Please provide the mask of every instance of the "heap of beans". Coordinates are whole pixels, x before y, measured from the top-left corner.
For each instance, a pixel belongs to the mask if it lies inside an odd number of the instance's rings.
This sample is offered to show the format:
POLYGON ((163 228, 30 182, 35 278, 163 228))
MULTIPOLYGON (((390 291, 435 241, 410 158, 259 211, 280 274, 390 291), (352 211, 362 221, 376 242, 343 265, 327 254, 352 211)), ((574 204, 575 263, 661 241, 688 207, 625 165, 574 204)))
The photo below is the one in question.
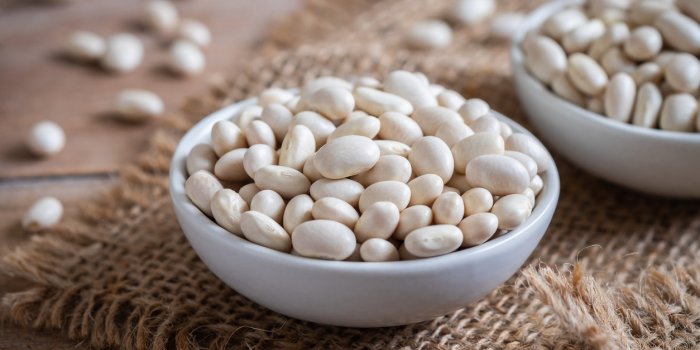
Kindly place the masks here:
POLYGON ((614 120, 649 128, 687 132, 700 131, 700 123, 698 98, 700 83, 700 62, 697 57, 700 51, 700 0, 639 0, 635 1, 591 0, 582 7, 567 8, 551 16, 537 29, 528 34, 522 45, 526 66, 530 73, 564 99, 614 120))
POLYGON ((257 104, 244 107, 230 119, 216 122, 211 129, 211 142, 195 145, 186 159, 186 193, 194 204, 226 230, 265 247, 311 258, 362 261, 390 261, 432 257, 484 243, 498 232, 502 233, 516 228, 530 215, 543 184, 540 174, 548 169, 548 154, 539 142, 526 134, 516 133, 492 114, 489 105, 481 99, 466 100, 456 92, 428 82, 424 75, 405 71, 393 71, 383 82, 366 77, 356 79, 353 83, 333 77, 323 77, 310 82, 297 94, 275 88, 264 91, 257 99, 257 104))

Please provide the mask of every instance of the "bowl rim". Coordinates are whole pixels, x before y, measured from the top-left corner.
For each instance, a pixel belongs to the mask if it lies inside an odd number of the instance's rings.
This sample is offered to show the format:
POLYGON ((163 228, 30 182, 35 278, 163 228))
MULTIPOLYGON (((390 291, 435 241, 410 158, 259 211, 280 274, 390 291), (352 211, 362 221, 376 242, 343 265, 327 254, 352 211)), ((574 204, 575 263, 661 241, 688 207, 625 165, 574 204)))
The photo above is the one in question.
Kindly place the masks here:
MULTIPOLYGON (((471 260, 503 246, 534 229, 535 225, 542 220, 547 220, 547 216, 555 211, 560 191, 559 173, 553 158, 547 149, 549 168, 542 178, 545 185, 538 197, 539 201, 529 218, 516 229, 477 246, 430 258, 404 261, 380 262, 335 261, 306 258, 274 250, 251 242, 224 229, 203 213, 187 198, 184 187, 186 176, 185 159, 191 148, 199 143, 208 142, 211 126, 217 121, 229 118, 240 109, 253 104, 257 99, 252 98, 228 105, 212 113, 195 124, 179 141, 171 160, 169 176, 169 191, 176 214, 184 213, 186 217, 179 217, 178 220, 189 220, 199 227, 213 235, 223 243, 238 245, 261 258, 272 260, 279 264, 292 265, 301 268, 319 269, 334 272, 366 274, 395 275, 434 271, 440 268, 458 265, 463 262, 471 260)), ((497 112, 492 110, 493 114, 500 120, 508 124, 513 130, 530 135, 541 144, 539 140, 526 129, 517 123, 497 112)))
POLYGON ((618 121, 611 119, 604 115, 596 113, 568 101, 556 95, 530 74, 524 66, 524 56, 521 45, 528 32, 542 24, 549 16, 565 7, 582 4, 583 0, 557 0, 539 6, 528 14, 511 42, 510 55, 513 74, 525 80, 528 85, 535 85, 539 87, 548 101, 559 104, 569 112, 581 115, 584 119, 618 131, 634 134, 643 137, 650 137, 672 141, 678 141, 686 143, 696 143, 700 145, 700 132, 685 132, 665 130, 657 128, 648 128, 618 121))

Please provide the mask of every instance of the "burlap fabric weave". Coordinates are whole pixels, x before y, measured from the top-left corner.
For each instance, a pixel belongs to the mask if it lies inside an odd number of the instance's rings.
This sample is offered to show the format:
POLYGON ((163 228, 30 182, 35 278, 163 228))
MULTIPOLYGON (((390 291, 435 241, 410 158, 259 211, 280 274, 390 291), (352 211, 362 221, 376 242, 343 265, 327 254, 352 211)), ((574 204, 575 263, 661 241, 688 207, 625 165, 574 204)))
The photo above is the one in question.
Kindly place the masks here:
MULTIPOLYGON (((113 347, 128 349, 263 348, 384 348, 603 349, 700 348, 700 268, 696 262, 700 249, 700 203, 656 198, 618 188, 587 175, 559 158, 562 188, 559 206, 548 232, 526 266, 507 283, 481 301, 429 322, 385 329, 353 329, 323 326, 291 319, 268 310, 244 298, 218 280, 197 257, 178 227, 167 194, 167 174, 170 156, 179 137, 194 122, 218 106, 255 94, 267 86, 293 87, 317 75, 383 74, 395 68, 422 70, 432 79, 470 96, 481 97, 498 110, 524 123, 509 77, 507 45, 487 38, 486 28, 459 28, 449 49, 428 53, 412 53, 401 48, 400 35, 413 20, 441 16, 451 1, 316 1, 275 28, 257 57, 245 70, 230 73, 230 80, 215 87, 209 97, 190 100, 186 105, 189 117, 169 117, 164 128, 154 136, 150 149, 122 171, 120 183, 110 196, 84 206, 82 216, 70 218, 52 232, 34 237, 31 242, 4 259, 2 270, 35 281, 36 287, 4 296, 4 303, 17 323, 40 329, 58 329, 69 337, 98 348, 113 347)), ((528 9, 534 6, 514 0, 499 2, 501 10, 528 9)))

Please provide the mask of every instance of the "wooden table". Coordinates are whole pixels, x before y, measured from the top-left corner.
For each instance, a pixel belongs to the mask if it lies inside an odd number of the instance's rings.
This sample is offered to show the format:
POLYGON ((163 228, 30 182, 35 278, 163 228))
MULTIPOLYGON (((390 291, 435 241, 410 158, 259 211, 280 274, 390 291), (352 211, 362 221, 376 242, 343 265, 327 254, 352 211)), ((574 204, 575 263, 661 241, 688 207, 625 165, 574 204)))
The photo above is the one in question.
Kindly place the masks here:
MULTIPOLYGON (((47 5, 50 1, 0 0, 0 257, 27 240, 28 235, 23 232, 19 223, 24 211, 39 197, 48 195, 57 196, 64 204, 68 216, 75 211, 75 204, 107 191, 118 180, 116 171, 124 164, 134 159, 144 148, 150 135, 157 126, 157 121, 142 125, 125 125, 110 118, 109 112, 117 93, 124 88, 144 88, 154 91, 164 99, 167 112, 174 113, 185 97, 206 93, 207 82, 213 77, 232 74, 263 35, 270 22, 287 14, 299 7, 299 0, 196 0, 174 2, 182 16, 200 20, 210 26, 214 43, 206 50, 207 70, 199 76, 187 79, 180 79, 164 73, 163 66, 167 59, 167 40, 143 30, 139 23, 143 10, 144 0, 77 0, 58 5, 47 5), (144 39, 147 48, 144 61, 136 71, 122 75, 107 74, 95 67, 72 63, 60 56, 60 46, 67 36, 74 30, 90 30, 105 36, 122 31, 134 32, 144 39), (67 136, 67 144, 63 152, 53 158, 41 160, 31 156, 24 146, 24 141, 32 125, 41 120, 52 120, 62 126, 67 136)), ((26 330, 13 325, 7 320, 7 310, 0 309, 0 349, 74 349, 77 345, 55 333, 26 330)), ((0 274, 0 295, 23 288, 28 282, 0 274)), ((79 343, 76 348, 87 348, 79 343)))

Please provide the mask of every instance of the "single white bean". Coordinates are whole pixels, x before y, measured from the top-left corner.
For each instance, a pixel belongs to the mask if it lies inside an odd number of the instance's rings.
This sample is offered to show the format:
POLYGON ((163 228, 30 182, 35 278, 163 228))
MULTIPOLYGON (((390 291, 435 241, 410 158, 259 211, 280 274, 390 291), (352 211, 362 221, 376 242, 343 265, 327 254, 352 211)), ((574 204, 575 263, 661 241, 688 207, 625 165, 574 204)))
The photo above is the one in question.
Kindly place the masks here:
POLYGON ((121 33, 110 37, 107 42, 106 49, 101 61, 102 67, 109 71, 120 73, 132 71, 136 69, 140 64, 143 57, 144 49, 142 41, 137 37, 131 34, 125 33, 121 33))
POLYGON ((187 41, 177 41, 171 45, 170 52, 169 51, 170 59, 169 63, 171 71, 174 73, 181 76, 191 76, 202 72, 205 67, 205 57, 201 50, 195 45, 187 41))
POLYGON ((461 198, 462 198, 464 204, 465 212, 466 216, 471 216, 479 213, 488 212, 491 210, 494 201, 493 196, 489 191, 484 188, 477 187, 469 190, 464 193, 461 198))
POLYGON ((56 123, 49 121, 43 121, 34 125, 31 130, 26 142, 28 149, 35 155, 41 157, 46 157, 54 155, 60 152, 65 147, 66 139, 63 129, 56 123))
POLYGON ((529 187, 528 185, 528 187, 533 190, 534 195, 536 196, 540 193, 544 186, 543 181, 543 179, 538 175, 531 180, 529 187))
POLYGON ((284 138, 280 150, 279 161, 279 165, 285 166, 299 171, 303 170, 306 162, 313 157, 316 150, 315 140, 312 132, 305 125, 295 125, 284 138))
POLYGON ((469 162, 466 168, 466 176, 469 183, 474 187, 483 187, 493 194, 498 196, 524 192, 530 183, 530 178, 527 170, 521 163, 514 159, 503 155, 482 155, 469 162))
POLYGON ((619 121, 624 123, 628 123, 632 115, 635 101, 637 88, 633 78, 629 74, 620 72, 614 75, 607 86, 604 98, 604 106, 606 115, 611 119, 619 121))
POLYGON ((278 193, 283 197, 288 199, 301 194, 308 193, 311 185, 309 180, 299 171, 289 167, 274 165, 268 165, 259 169, 255 174, 255 184, 261 189, 269 189, 278 193))
POLYGON ((283 227, 288 232, 292 232, 296 227, 302 223, 313 219, 312 211, 314 202, 310 196, 306 194, 302 194, 292 198, 287 204, 283 216, 283 227))
POLYGON ((249 105, 240 110, 232 116, 231 121, 237 125, 241 130, 241 131, 245 132, 250 123, 254 120, 260 119, 263 108, 257 105, 249 105))
POLYGON ((388 239, 393 233, 398 225, 400 214, 399 209, 394 203, 386 201, 380 201, 374 203, 368 207, 364 211, 357 222, 354 231, 357 241, 361 243, 373 238, 377 238, 388 239))
MULTIPOLYGON (((471 128, 465 124, 464 124, 462 120, 458 120, 445 123, 438 129, 435 135, 437 137, 444 141, 450 148, 455 144, 463 139, 472 135, 476 132, 471 128)), ((479 120, 484 118, 482 116, 479 120)))
POLYGON ((472 129, 474 133, 483 133, 488 132, 498 134, 501 132, 501 128, 499 120, 493 115, 487 114, 475 120, 468 124, 471 129, 472 129))
POLYGON ((306 99, 306 104, 308 108, 320 114, 333 121, 342 120, 348 117, 355 107, 355 101, 351 92, 344 88, 333 86, 329 86, 317 90, 306 99))
POLYGON ((491 36, 503 40, 511 40, 518 32, 526 17, 525 13, 515 12, 502 12, 492 19, 489 27, 491 36))
POLYGON ((458 226, 463 235, 463 241, 461 246, 465 248, 479 245, 485 242, 493 236, 498 229, 498 217, 492 213, 482 212, 466 217, 460 222, 458 226))
POLYGON ((392 237, 396 239, 403 240, 411 232, 419 228, 429 226, 433 220, 433 212, 430 207, 423 205, 413 205, 401 211, 398 225, 392 237))
POLYGON ((654 57, 660 52, 663 45, 663 40, 661 35, 656 28, 649 26, 641 26, 634 29, 624 43, 624 49, 626 54, 631 58, 638 61, 648 60, 654 57))
POLYGON ((215 123, 212 128, 211 137, 211 141, 212 147, 217 156, 222 156, 232 150, 246 147, 247 143, 245 136, 237 125, 230 121, 226 120, 222 120, 215 123))
POLYGON ((655 84, 650 82, 648 82, 641 85, 637 93, 637 97, 634 111, 633 124, 649 128, 655 127, 658 123, 659 117, 659 113, 661 109, 663 101, 663 97, 655 84))
POLYGON ((521 194, 511 194, 500 198, 495 202, 491 211, 498 219, 498 228, 500 229, 511 230, 516 228, 520 225, 530 216, 531 212, 530 200, 525 196, 521 194))
POLYGON ((276 138, 273 131, 270 126, 261 120, 252 120, 245 131, 245 134, 247 142, 250 146, 258 144, 263 144, 275 149, 277 148, 276 138))
POLYGON ((426 136, 416 141, 412 146, 408 158, 411 164, 414 173, 419 176, 425 174, 435 174, 441 177, 443 182, 447 182, 452 176, 454 172, 454 167, 455 161, 449 148, 445 142, 438 138, 433 136, 426 136))
POLYGON ((419 176, 408 182, 408 186, 411 193, 409 204, 412 206, 417 205, 432 205, 433 203, 443 191, 444 183, 441 177, 435 174, 426 174, 419 176))
POLYGON ((243 162, 245 154, 248 149, 246 148, 239 148, 228 152, 221 156, 215 164, 214 170, 214 174, 220 179, 228 181, 245 181, 250 179, 245 170, 243 162))
POLYGON ((503 154, 505 150, 505 143, 503 139, 499 134, 491 133, 477 133, 466 138, 458 142, 450 149, 454 159, 455 169, 458 173, 464 173, 467 165, 471 160, 481 155, 492 154, 503 154))
POLYGON ((373 238, 364 242, 360 247, 360 254, 362 261, 369 262, 399 261, 399 253, 396 247, 390 242, 384 239, 377 238, 373 238))
POLYGON ((286 206, 284 199, 276 192, 271 190, 262 190, 254 195, 251 201, 250 210, 262 213, 273 219, 277 224, 282 224, 283 217, 286 206))
POLYGON ((50 229, 61 220, 63 213, 63 206, 61 202, 54 197, 43 197, 32 204, 32 205, 23 216, 21 224, 23 229, 29 232, 34 232, 46 229, 50 229))
POLYGON ((430 106, 437 106, 437 100, 430 92, 427 86, 422 83, 416 75, 410 72, 402 70, 398 70, 390 73, 384 81, 384 91, 402 97, 411 103, 414 109, 430 106))
POLYGON ((351 229, 353 229, 358 221, 359 215, 353 206, 340 199, 332 197, 324 197, 314 203, 312 209, 312 215, 315 220, 330 220, 338 222, 345 225, 351 229))
POLYGON ((405 209, 408 205, 411 197, 411 192, 407 184, 397 181, 382 181, 368 186, 362 193, 359 200, 359 208, 362 213, 369 207, 376 202, 385 201, 392 202, 401 210, 405 209))
POLYGON ((698 109, 698 102, 696 98, 691 95, 686 93, 667 96, 663 104, 660 120, 660 126, 662 130, 679 131, 684 131, 689 132, 694 130, 695 124, 695 120, 698 109))
POLYGON ((570 53, 586 51, 596 39, 600 38, 605 32, 606 28, 604 22, 598 19, 592 19, 565 34, 562 39, 562 44, 566 52, 570 53))
POLYGON ((261 168, 268 165, 277 165, 278 157, 274 149, 267 145, 261 144, 256 144, 247 149, 244 155, 243 162, 244 169, 250 178, 255 178, 255 173, 261 168))
POLYGON ((404 157, 396 155, 387 155, 385 156, 381 156, 375 165, 369 170, 352 177, 352 179, 359 182, 365 187, 377 182, 393 180, 407 183, 412 175, 412 168, 410 162, 404 157))
POLYGON ((437 96, 437 101, 440 106, 456 111, 463 105, 466 100, 461 94, 456 91, 448 89, 444 89, 437 96))
POLYGON ((380 151, 378 146, 370 139, 364 136, 350 135, 341 137, 321 147, 314 157, 314 164, 320 173, 325 177, 331 179, 339 179, 355 175, 371 169, 376 164, 380 157, 380 151))
POLYGON ((115 105, 115 109, 120 119, 131 122, 142 122, 146 120, 160 116, 164 111, 164 104, 161 98, 151 91, 140 89, 128 89, 120 92, 117 96, 115 105))
POLYGON ((295 94, 287 90, 279 88, 269 88, 262 91, 258 97, 257 103, 264 108, 274 104, 281 106, 283 106, 294 98, 295 98, 295 94))
POLYGON ((380 125, 380 129, 378 134, 381 139, 398 141, 407 145, 410 145, 423 136, 423 132, 419 125, 414 120, 407 116, 397 112, 387 112, 379 116, 380 125))
POLYGON ((187 173, 191 175, 192 174, 199 170, 204 170, 213 173, 215 164, 218 158, 211 146, 205 143, 201 143, 194 146, 191 150, 186 159, 186 165, 187 173))
POLYGON ((449 253, 458 249, 462 245, 463 237, 461 230, 457 227, 453 225, 433 225, 414 230, 405 237, 404 244, 407 251, 413 255, 424 258, 437 256, 449 253))
POLYGON ((665 72, 665 78, 669 85, 677 91, 692 93, 696 92, 700 86, 700 61, 693 55, 685 53, 681 53, 674 56, 666 67, 665 72))
POLYGON ((301 92, 301 96, 307 97, 319 90, 323 88, 332 86, 337 87, 343 88, 350 91, 353 87, 351 83, 343 79, 331 76, 322 76, 324 77, 319 77, 306 83, 303 87, 301 92))
POLYGON ((100 36, 94 33, 86 31, 77 31, 70 35, 65 45, 64 51, 67 56, 74 60, 84 62, 89 62, 98 60, 105 54, 106 46, 104 39, 100 36))
POLYGON ((665 43, 676 50, 693 54, 700 54, 700 25, 692 19, 677 11, 666 11, 657 17, 654 22, 654 26, 661 32, 665 43))
POLYGON ((270 217, 262 213, 253 210, 242 213, 240 220, 240 226, 245 238, 255 243, 265 247, 283 252, 290 252, 292 246, 290 237, 283 227, 270 217))
POLYGON ((207 26, 204 24, 202 22, 190 19, 183 19, 180 24, 178 30, 178 37, 181 39, 186 40, 200 47, 205 47, 209 45, 211 41, 211 34, 207 26))
POLYGON ((170 1, 162 0, 152 0, 147 3, 145 8, 146 18, 146 24, 158 33, 165 34, 171 34, 176 28, 179 20, 179 16, 176 8, 170 1))
POLYGON ((490 112, 490 107, 488 103, 481 99, 477 98, 473 98, 465 101, 463 105, 458 109, 458 114, 462 117, 463 121, 467 124, 485 115, 490 112))
POLYGON ((336 139, 344 136, 353 135, 365 136, 371 139, 375 137, 379 133, 380 127, 380 122, 378 118, 371 116, 358 116, 351 119, 349 119, 339 126, 329 135, 328 142, 331 142, 336 139))
POLYGON ((670 10, 676 10, 672 1, 643 0, 639 0, 632 3, 629 9, 629 20, 633 23, 639 25, 652 25, 659 16, 663 13, 670 10))
POLYGON ((406 44, 410 47, 416 49, 426 50, 441 49, 449 46, 452 40, 452 30, 445 22, 438 20, 426 20, 415 24, 409 29, 406 35, 406 44))
POLYGON ((459 193, 451 192, 444 192, 435 201, 432 206, 432 208, 434 215, 434 220, 436 224, 444 224, 457 225, 462 219, 464 217, 465 211, 464 203, 459 193))
POLYGON ((237 193, 230 189, 221 189, 215 193, 211 200, 210 206, 212 211, 213 216, 218 225, 219 225, 230 232, 239 236, 242 236, 242 232, 240 226, 240 217, 242 213, 248 211, 249 207, 246 201, 237 193))
POLYGON ((287 108, 280 104, 274 103, 269 103, 264 107, 260 116, 260 120, 268 124, 273 131, 277 141, 280 142, 284 139, 289 129, 293 118, 292 113, 287 108))
POLYGON ((357 108, 363 110, 372 115, 378 116, 388 112, 397 112, 405 115, 409 115, 413 113, 413 107, 410 102, 396 95, 375 89, 364 87, 359 87, 353 91, 353 96, 354 96, 357 108))
POLYGON ((328 220, 312 220, 303 223, 296 227, 292 234, 292 243, 295 250, 302 256, 313 258, 331 260, 344 260, 352 255, 356 247, 356 241, 353 232, 346 226, 337 222, 328 220))
POLYGON ((194 204, 203 212, 208 216, 212 216, 211 203, 211 199, 217 191, 221 190, 223 187, 217 178, 212 174, 205 170, 200 170, 189 176, 185 183, 185 190, 187 195, 194 204))
POLYGON ((310 195, 315 201, 325 197, 332 197, 340 199, 348 203, 354 207, 357 207, 361 196, 365 188, 359 183, 353 180, 349 179, 329 180, 331 179, 319 179, 312 184, 310 188, 310 195))
POLYGON ((639 87, 640 86, 645 83, 650 82, 658 84, 664 76, 664 72, 659 65, 653 62, 647 62, 637 67, 632 76, 639 87))
POLYGON ((467 25, 475 25, 485 20, 495 12, 497 5, 495 0, 459 0, 456 5, 452 13, 454 19, 460 23, 467 25))
POLYGON ((585 54, 579 53, 574 53, 573 55, 569 56, 567 74, 573 84, 581 91, 592 96, 597 95, 602 92, 608 82, 608 77, 604 69, 594 60, 585 54))
POLYGON ((555 39, 560 39, 567 33, 584 24, 587 20, 586 15, 577 8, 569 8, 564 10, 563 10, 556 13, 550 17, 544 22, 543 27, 544 32, 549 36, 555 39))

